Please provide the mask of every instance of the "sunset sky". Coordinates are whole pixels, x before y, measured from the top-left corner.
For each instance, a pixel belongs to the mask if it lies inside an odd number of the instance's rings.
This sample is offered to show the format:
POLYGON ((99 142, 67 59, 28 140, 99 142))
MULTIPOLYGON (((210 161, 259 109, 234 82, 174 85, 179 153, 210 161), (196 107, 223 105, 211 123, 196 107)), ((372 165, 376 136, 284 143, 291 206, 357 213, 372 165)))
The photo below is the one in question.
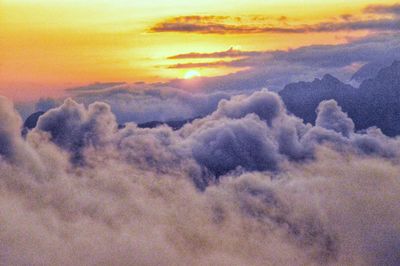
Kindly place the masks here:
POLYGON ((98 82, 163 82, 173 79, 223 75, 246 69, 244 65, 230 65, 226 63, 261 51, 282 50, 317 44, 332 44, 347 43, 375 32, 387 31, 398 22, 388 10, 398 8, 395 1, 379 1, 379 6, 373 1, 353 0, 300 1, 290 0, 273 1, 269 0, 244 0, 142 1, 101 1, 1 0, 0 8, 0 94, 18 100, 30 100, 42 97, 56 97, 64 94, 63 89, 98 82))

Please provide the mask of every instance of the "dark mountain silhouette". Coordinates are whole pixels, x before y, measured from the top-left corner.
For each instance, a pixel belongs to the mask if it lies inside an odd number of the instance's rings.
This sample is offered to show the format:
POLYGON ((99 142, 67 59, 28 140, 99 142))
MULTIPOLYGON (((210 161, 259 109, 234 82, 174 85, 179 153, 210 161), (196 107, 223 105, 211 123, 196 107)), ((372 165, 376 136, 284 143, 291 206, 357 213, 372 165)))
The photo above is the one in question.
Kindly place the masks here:
POLYGON ((25 135, 29 132, 28 131, 36 127, 37 122, 40 116, 44 114, 46 112, 40 111, 39 111, 30 115, 25 121, 23 125, 22 132, 21 132, 23 136, 27 136, 25 135))
POLYGON ((392 136, 400 134, 400 61, 394 61, 392 65, 381 69, 378 73, 375 78, 363 80, 359 88, 355 88, 340 81, 330 75, 326 75, 321 79, 316 79, 312 82, 300 82, 287 85, 283 90, 279 92, 289 111, 302 118, 307 122, 314 123, 316 116, 315 111, 319 103, 324 100, 334 99, 353 120, 357 130, 364 129, 373 126, 377 126, 387 135, 392 136))
POLYGON ((379 72, 381 69, 391 64, 394 61, 381 60, 383 61, 377 61, 368 63, 364 65, 355 73, 353 75, 351 78, 352 81, 355 81, 360 83, 365 80, 370 78, 374 78, 379 72))
POLYGON ((345 84, 327 73, 322 79, 316 79, 311 82, 301 82, 289 84, 281 91, 279 93, 286 105, 289 111, 298 116, 304 119, 305 122, 314 123, 316 118, 316 113, 315 111, 319 103, 324 100, 334 99, 338 101, 341 106, 344 101, 349 102, 346 106, 351 104, 351 100, 356 94, 356 89, 349 85, 345 84))
POLYGON ((23 127, 29 129, 34 129, 32 128, 36 127, 37 122, 40 116, 44 114, 46 112, 40 111, 39 111, 30 115, 25 121, 23 125, 23 127))
POLYGON ((181 128, 187 123, 189 123, 198 118, 200 117, 196 117, 196 118, 187 119, 183 120, 169 121, 164 122, 156 121, 152 121, 139 124, 138 123, 138 127, 143 128, 154 128, 161 125, 165 124, 172 128, 173 130, 177 130, 181 128))

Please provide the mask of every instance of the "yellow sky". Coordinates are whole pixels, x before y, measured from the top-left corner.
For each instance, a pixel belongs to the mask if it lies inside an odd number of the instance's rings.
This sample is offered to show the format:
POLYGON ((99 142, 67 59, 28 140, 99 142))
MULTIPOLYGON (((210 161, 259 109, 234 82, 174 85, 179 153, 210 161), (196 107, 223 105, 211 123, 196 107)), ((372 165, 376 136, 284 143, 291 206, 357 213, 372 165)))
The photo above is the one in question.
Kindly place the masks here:
MULTIPOLYGON (((169 60, 165 58, 178 54, 193 52, 212 52, 223 51, 233 47, 243 50, 287 49, 312 44, 321 44, 345 42, 347 37, 366 35, 366 31, 348 32, 290 34, 276 33, 238 34, 205 34, 170 32, 150 32, 151 28, 157 24, 177 16, 198 16, 211 15, 244 17, 257 16, 270 17, 273 21, 283 16, 296 25, 311 24, 334 19, 335 17, 345 14, 361 15, 362 8, 370 4, 390 4, 396 1, 367 1, 355 0, 351 1, 337 0, 314 1, 282 0, 278 1, 258 0, 229 0, 169 1, 153 0, 99 1, 1 0, 0 5, 0 94, 19 100, 27 100, 45 96, 59 96, 64 88, 95 82, 124 81, 128 82, 143 81, 151 82, 184 77, 188 69, 169 69, 168 65, 191 62, 190 60, 169 60)), ((220 68, 197 69, 203 76, 225 74, 238 69, 220 68)))

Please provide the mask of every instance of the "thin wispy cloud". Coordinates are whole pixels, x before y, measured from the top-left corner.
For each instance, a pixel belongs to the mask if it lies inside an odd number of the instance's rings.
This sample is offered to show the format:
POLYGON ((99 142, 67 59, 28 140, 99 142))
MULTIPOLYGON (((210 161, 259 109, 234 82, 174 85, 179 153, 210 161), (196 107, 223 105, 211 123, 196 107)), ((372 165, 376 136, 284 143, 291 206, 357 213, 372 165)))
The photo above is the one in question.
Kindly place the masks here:
POLYGON ((107 89, 125 84, 125 82, 97 82, 90 85, 75 87, 66 89, 65 91, 68 92, 74 92, 78 93, 78 92, 97 91, 107 89))
POLYGON ((231 48, 225 51, 209 53, 200 53, 194 52, 190 53, 180 54, 168 57, 168 59, 186 59, 217 58, 233 58, 251 56, 255 56, 260 54, 260 52, 254 51, 243 51, 235 49, 231 47, 231 48))
MULTIPOLYGON (((216 61, 214 62, 193 63, 181 63, 168 66, 168 68, 173 69, 181 69, 200 68, 208 68, 225 67, 230 66, 230 62, 226 61, 216 61)), ((233 65, 231 65, 232 67, 236 67, 233 65)))

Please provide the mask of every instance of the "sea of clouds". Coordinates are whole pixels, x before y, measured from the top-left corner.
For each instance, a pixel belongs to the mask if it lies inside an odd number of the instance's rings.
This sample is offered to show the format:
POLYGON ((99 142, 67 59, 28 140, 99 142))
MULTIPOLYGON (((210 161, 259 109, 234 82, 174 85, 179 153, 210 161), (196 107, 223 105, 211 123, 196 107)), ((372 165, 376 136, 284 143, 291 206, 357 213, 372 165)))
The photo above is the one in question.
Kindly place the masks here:
POLYGON ((315 127, 288 113, 280 97, 274 92, 263 90, 248 95, 238 95, 220 100, 215 111, 174 131, 165 125, 154 128, 140 128, 132 122, 119 129, 116 117, 108 104, 97 101, 87 106, 70 99, 40 117, 36 127, 25 136, 21 136, 22 119, 9 100, 0 97, 0 264, 7 265, 400 265, 400 139, 386 137, 377 127, 355 133, 353 122, 333 100, 320 102, 315 127))

